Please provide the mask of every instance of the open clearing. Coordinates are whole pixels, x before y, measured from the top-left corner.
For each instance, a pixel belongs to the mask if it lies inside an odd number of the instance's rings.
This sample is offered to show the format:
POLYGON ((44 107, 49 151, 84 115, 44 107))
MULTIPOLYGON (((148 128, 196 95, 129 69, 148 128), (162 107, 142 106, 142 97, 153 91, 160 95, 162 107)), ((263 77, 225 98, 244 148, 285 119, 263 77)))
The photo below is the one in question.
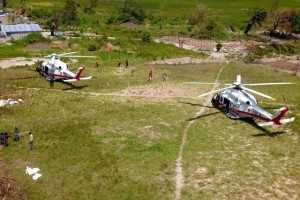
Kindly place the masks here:
MULTIPOLYGON (((22 98, 24 103, 13 107, 0 109, 1 118, 0 123, 3 128, 10 131, 16 123, 22 130, 21 141, 17 143, 11 141, 8 148, 1 149, 3 162, 7 165, 11 177, 15 177, 17 183, 22 188, 28 199, 168 199, 221 199, 295 199, 299 198, 300 178, 299 169, 300 157, 298 110, 299 106, 299 85, 276 87, 262 87, 258 90, 279 99, 276 106, 263 99, 258 98, 262 105, 271 112, 280 107, 282 95, 285 95, 291 107, 291 114, 297 118, 295 122, 284 126, 260 128, 250 121, 230 120, 219 111, 210 107, 208 101, 194 98, 199 94, 211 90, 212 86, 201 87, 183 83, 187 81, 197 81, 214 82, 224 63, 216 64, 169 65, 150 66, 154 71, 154 75, 167 71, 169 76, 168 82, 164 83, 158 75, 154 79, 152 84, 144 80, 149 68, 136 66, 136 74, 132 78, 129 72, 117 73, 112 69, 101 69, 100 73, 91 68, 98 78, 93 79, 89 82, 78 82, 74 88, 57 83, 51 89, 48 82, 26 67, 2 69, 1 78, 1 98, 22 98), (183 136, 186 138, 182 149, 181 168, 183 181, 179 191, 176 195, 176 164, 183 136), (43 176, 39 181, 34 182, 24 172, 26 165, 40 168, 43 176), (27 151, 27 134, 30 129, 33 133, 36 141, 34 152, 27 151)), ((265 68, 229 63, 222 70, 218 82, 222 83, 235 81, 236 74, 241 74, 244 82, 274 82, 291 81, 299 83, 298 77, 265 68)))
MULTIPOLYGON (((300 106, 299 73, 294 75, 300 65, 296 54, 300 52, 299 34, 293 36, 293 40, 278 40, 267 36, 267 32, 273 25, 278 13, 284 9, 299 8, 300 0, 256 1, 254 7, 266 9, 269 18, 259 27, 254 25, 248 35, 244 35, 253 2, 249 0, 239 1, 234 0, 216 1, 203 0, 199 6, 199 1, 147 0, 137 2, 116 0, 73 1, 50 0, 8 1, 12 9, 8 18, 17 20, 18 12, 28 14, 29 19, 40 24, 44 31, 42 35, 32 34, 19 40, 12 40, 0 46, 0 100, 22 99, 22 104, 0 107, 0 132, 10 132, 9 147, 0 146, 0 200, 20 199, 79 200, 167 199, 178 200, 220 199, 224 200, 257 199, 300 199, 300 106), (271 113, 275 113, 282 106, 288 105, 291 111, 284 117, 295 117, 295 121, 282 126, 258 127, 259 120, 232 120, 211 105, 210 97, 198 99, 198 95, 220 88, 222 84, 235 82, 237 74, 242 76, 242 83, 279 82, 294 82, 290 85, 252 87, 256 90, 274 97, 274 101, 255 96, 261 107, 271 113), (73 73, 82 65, 86 68, 81 76, 93 76, 91 80, 68 83, 60 82, 49 83, 34 70, 47 54, 77 52, 79 56, 88 55, 93 57, 61 58, 73 73), (40 168, 42 177, 35 181, 24 172, 27 166, 40 168), (49 24, 54 18, 59 37, 50 37, 49 24), (21 132, 20 142, 13 141, 13 128, 16 124, 21 132), (28 150, 29 131, 34 134, 34 150, 28 150), (143 11, 134 12, 141 5, 148 17, 141 22, 143 11), (186 82, 209 82, 214 84, 199 85, 186 82), (153 71, 153 81, 148 81, 149 71, 153 71), (221 50, 216 52, 217 43, 223 44, 221 50), (132 22, 120 24, 123 18, 132 22), (195 23, 189 20, 194 17, 198 18, 195 23), (166 73, 168 81, 162 81, 166 73), (207 38, 202 40, 192 38, 207 38)), ((294 26, 296 34, 299 27, 294 26)))

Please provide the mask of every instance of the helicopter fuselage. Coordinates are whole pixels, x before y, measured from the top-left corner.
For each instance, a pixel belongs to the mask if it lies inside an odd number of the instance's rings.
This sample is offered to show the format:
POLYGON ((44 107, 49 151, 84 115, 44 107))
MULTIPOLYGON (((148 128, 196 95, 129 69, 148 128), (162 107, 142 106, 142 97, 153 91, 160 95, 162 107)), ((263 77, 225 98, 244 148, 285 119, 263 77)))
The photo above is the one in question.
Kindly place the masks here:
POLYGON ((233 119, 244 118, 257 118, 261 119, 265 121, 271 121, 272 119, 272 115, 258 106, 257 101, 254 97, 254 96, 248 93, 243 90, 235 89, 229 89, 225 90, 215 94, 211 101, 213 105, 219 108, 225 113, 226 113, 228 117, 233 119))
MULTIPOLYGON (((200 98, 217 92, 214 96, 211 101, 214 106, 220 108, 228 117, 233 119, 246 118, 257 118, 266 122, 258 124, 259 126, 263 126, 278 125, 288 123, 294 121, 294 117, 283 119, 282 118, 290 109, 286 106, 281 108, 273 115, 268 112, 257 105, 257 101, 254 96, 246 92, 247 91, 263 97, 269 99, 276 100, 270 96, 249 88, 245 86, 253 86, 276 85, 280 85, 293 84, 288 82, 274 83, 259 83, 241 84, 241 76, 237 75, 236 83, 228 84, 222 84, 226 86, 226 87, 205 93, 198 96, 200 98)), ((190 82, 197 84, 216 84, 214 83, 204 83, 190 82)))
POLYGON ((80 74, 82 73, 85 68, 86 67, 79 67, 78 72, 77 70, 76 74, 68 70, 68 66, 57 57, 56 54, 53 54, 50 60, 51 61, 46 61, 36 68, 36 72, 37 71, 48 80, 51 81, 61 80, 65 82, 70 82, 82 80, 87 80, 93 78, 90 76, 91 77, 86 77, 80 78, 80 74))

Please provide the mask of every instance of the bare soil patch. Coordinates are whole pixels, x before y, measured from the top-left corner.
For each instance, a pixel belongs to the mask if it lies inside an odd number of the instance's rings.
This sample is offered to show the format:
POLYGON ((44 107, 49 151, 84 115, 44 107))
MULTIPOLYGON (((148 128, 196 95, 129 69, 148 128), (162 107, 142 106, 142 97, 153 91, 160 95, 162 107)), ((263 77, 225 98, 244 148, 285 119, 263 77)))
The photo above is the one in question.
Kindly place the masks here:
POLYGON ((175 86, 171 84, 167 83, 164 85, 160 86, 154 85, 140 86, 128 88, 118 93, 119 95, 126 96, 137 96, 155 98, 160 98, 160 99, 176 97, 187 98, 192 98, 198 95, 199 93, 199 89, 197 88, 192 88, 189 86, 184 84, 175 86))
POLYGON ((127 23, 123 23, 122 26, 123 26, 130 29, 134 29, 138 27, 137 25, 132 22, 125 22, 127 23))
MULTIPOLYGON (((28 58, 22 57, 15 57, 17 58, 13 58, 2 60, 0 60, 0 68, 4 68, 2 69, 18 66, 24 66, 33 65, 37 62, 41 61, 45 61, 49 60, 49 58, 39 57, 28 58)), ((68 64, 72 64, 78 62, 78 60, 73 58, 71 59, 69 59, 68 64)))
POLYGON ((160 60, 148 62, 145 64, 154 65, 172 65, 189 64, 193 64, 210 63, 217 63, 226 62, 226 61, 225 57, 221 54, 215 54, 215 57, 211 57, 202 59, 193 58, 189 57, 185 57, 169 59, 160 60))
POLYGON ((297 70, 298 67, 298 77, 300 74, 300 61, 296 59, 298 58, 292 57, 286 57, 284 58, 266 58, 262 59, 259 63, 265 66, 272 68, 277 69, 284 72, 292 74, 296 74, 295 73, 297 70))
POLYGON ((47 42, 37 42, 32 44, 31 44, 26 47, 26 50, 35 51, 43 50, 47 50, 51 49, 51 44, 50 44, 47 42))
MULTIPOLYGON (((259 45, 263 48, 265 44, 263 42, 251 41, 245 41, 241 40, 237 41, 224 41, 220 42, 223 46, 219 52, 216 51, 216 46, 218 42, 213 40, 204 40, 191 38, 179 37, 167 36, 163 36, 165 37, 158 38, 153 41, 157 42, 161 42, 169 44, 174 44, 175 46, 189 50, 206 53, 210 57, 202 59, 196 59, 187 57, 159 60, 146 63, 146 64, 157 65, 163 65, 194 64, 222 62, 227 62, 236 60, 240 62, 239 56, 246 56, 249 47, 259 45)), ((255 64, 258 64, 273 68, 289 73, 295 73, 298 66, 300 62, 296 56, 285 56, 281 55, 280 57, 270 58, 264 58, 255 62, 255 64)))
POLYGON ((30 58, 30 59, 23 57, 15 57, 17 58, 12 58, 4 60, 0 60, 0 68, 8 68, 16 66, 21 66, 32 65, 39 61, 44 60, 41 58, 30 58))

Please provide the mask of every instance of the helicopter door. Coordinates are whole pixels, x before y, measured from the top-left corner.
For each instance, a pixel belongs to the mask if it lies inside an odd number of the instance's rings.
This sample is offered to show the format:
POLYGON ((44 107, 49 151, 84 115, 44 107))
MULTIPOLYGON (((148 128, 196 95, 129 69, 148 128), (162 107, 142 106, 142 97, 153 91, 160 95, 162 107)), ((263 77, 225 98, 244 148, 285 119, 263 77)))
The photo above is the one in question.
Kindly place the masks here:
POLYGON ((48 67, 45 67, 45 74, 48 75, 48 67))
POLYGON ((225 110, 223 111, 227 113, 229 111, 229 107, 230 101, 226 98, 224 98, 223 106, 222 109, 225 110))

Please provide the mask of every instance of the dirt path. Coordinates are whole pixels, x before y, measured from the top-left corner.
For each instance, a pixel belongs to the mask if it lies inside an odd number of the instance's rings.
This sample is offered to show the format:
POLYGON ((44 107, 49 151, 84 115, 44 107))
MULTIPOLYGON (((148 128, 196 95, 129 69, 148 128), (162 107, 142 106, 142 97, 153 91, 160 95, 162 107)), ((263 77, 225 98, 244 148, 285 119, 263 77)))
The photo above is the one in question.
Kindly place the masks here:
POLYGON ((21 66, 32 65, 39 61, 40 61, 44 60, 40 58, 33 58, 29 59, 24 57, 15 57, 17 58, 13 58, 2 60, 0 60, 0 68, 8 68, 16 66, 21 66))
POLYGON ((195 87, 196 88, 190 88, 188 85, 184 84, 173 86, 171 84, 167 84, 160 87, 153 86, 149 86, 135 87, 127 88, 119 92, 106 93, 96 92, 85 92, 77 91, 75 86, 74 90, 71 89, 73 88, 62 90, 63 89, 43 88, 30 88, 18 86, 8 85, 5 86, 10 87, 14 87, 22 89, 32 90, 41 91, 39 90, 54 91, 79 94, 85 95, 100 96, 105 96, 128 97, 134 97, 152 99, 156 99, 161 100, 165 99, 184 98, 195 98, 198 94, 199 90, 195 87))
MULTIPOLYGON (((187 139, 187 134, 190 128, 193 124, 196 121, 194 120, 190 121, 189 122, 184 131, 181 145, 179 151, 178 157, 176 161, 176 170, 175 168, 176 175, 175 179, 176 183, 175 198, 176 200, 180 200, 181 198, 181 192, 184 185, 184 176, 182 166, 182 158, 183 152, 187 139)), ((194 119, 195 119, 205 111, 205 106, 207 106, 210 104, 211 96, 213 95, 209 95, 206 99, 205 103, 202 105, 204 105, 195 115, 194 119)), ((219 77, 225 65, 220 69, 220 70, 214 83, 214 85, 211 91, 215 90, 218 86, 219 85, 218 83, 219 77)))

